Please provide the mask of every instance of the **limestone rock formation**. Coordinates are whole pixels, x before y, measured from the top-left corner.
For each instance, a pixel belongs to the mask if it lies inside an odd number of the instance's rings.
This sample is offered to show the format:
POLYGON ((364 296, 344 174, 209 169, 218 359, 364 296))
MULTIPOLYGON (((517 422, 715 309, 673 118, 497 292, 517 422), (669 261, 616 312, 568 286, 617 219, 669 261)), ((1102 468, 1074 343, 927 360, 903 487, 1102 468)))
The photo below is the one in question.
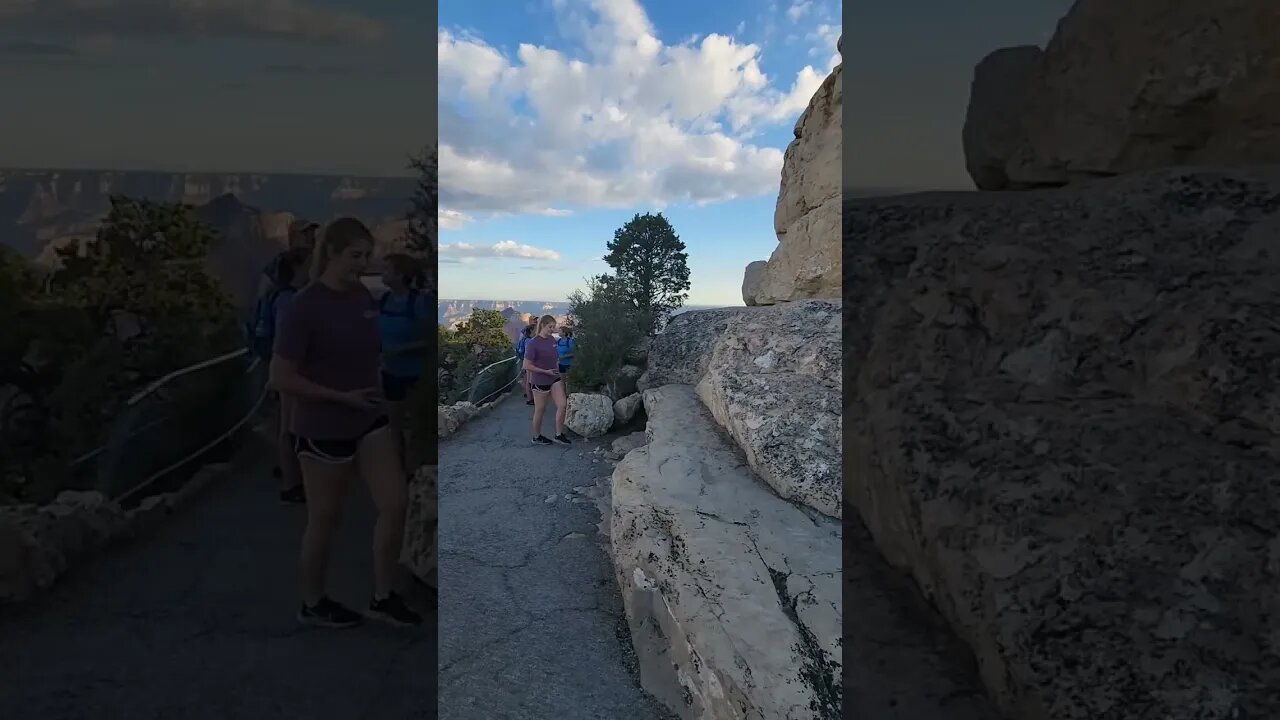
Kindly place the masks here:
POLYGON ((768 264, 767 261, 753 261, 747 265, 742 285, 742 295, 743 303, 748 306, 755 306, 769 303, 759 301, 761 284, 768 264))
POLYGON ((614 408, 610 398, 604 395, 589 393, 571 393, 568 398, 568 406, 565 419, 565 426, 582 437, 591 438, 606 434, 614 422, 614 408))
POLYGON ((841 717, 840 590, 840 523, 830 518, 814 519, 773 493, 746 468, 689 385, 670 385, 644 393, 650 443, 627 454, 613 475, 611 536, 617 572, 644 687, 685 718, 814 718, 832 720, 841 717))
POLYGON ((746 305, 763 305, 808 298, 839 298, 841 275, 840 214, 842 187, 842 67, 840 63, 821 84, 795 126, 795 137, 786 150, 774 222, 779 244, 764 268, 750 266, 742 288, 746 305))
POLYGON ((642 396, 637 393, 633 393, 618 400, 613 403, 614 421, 615 426, 619 427, 623 427, 632 421, 635 417, 642 405, 642 396))
POLYGON ((891 564, 906 569, 977 656, 985 683, 1008 716, 1063 719, 1160 717, 1175 720, 1280 717, 1280 603, 1280 461, 1280 284, 1280 168, 1249 170, 1162 170, 1060 189, 1017 194, 943 193, 847 202, 843 231, 852 251, 844 267, 845 357, 852 381, 845 410, 847 495, 891 564))
POLYGON ((982 60, 975 69, 966 119, 963 129, 963 144, 967 170, 977 187, 984 189, 1004 189, 1010 186, 1007 170, 1008 161, 1019 149, 1025 138, 1022 128, 1023 119, 1028 110, 1027 101, 1043 56, 1042 50, 1036 46, 1019 46, 995 51, 982 60))
POLYGON ((416 576, 429 585, 435 585, 437 564, 438 530, 438 468, 434 466, 422 466, 415 472, 409 484, 409 508, 406 516, 405 535, 402 553, 402 562, 416 576))
POLYGON ((995 130, 976 128, 965 133, 969 167, 979 189, 997 189, 1066 184, 1084 179, 1173 166, 1245 166, 1280 162, 1280 32, 1280 7, 1270 0, 1222 0, 1212 3, 1171 3, 1156 1, 1078 0, 1059 25, 1023 92, 1023 74, 1029 69, 1011 57, 993 58, 979 66, 969 118, 998 119, 1003 109, 1022 108, 1017 148, 1008 148, 978 140, 995 136, 995 130), (1004 66, 1005 87, 997 86, 993 65, 1004 66), (1010 151, 1002 159, 992 151, 1010 151))
POLYGON ((841 387, 840 302, 828 300, 811 300, 757 308, 731 308, 683 313, 673 318, 665 330, 652 340, 644 387, 655 388, 672 383, 693 385, 717 421, 741 447, 751 467, 781 495, 832 517, 840 517, 841 387))
POLYGON ((0 602, 19 602, 52 585, 80 556, 132 531, 129 516, 119 505, 97 492, 63 491, 53 502, 43 506, 26 504, 0 507, 0 602))

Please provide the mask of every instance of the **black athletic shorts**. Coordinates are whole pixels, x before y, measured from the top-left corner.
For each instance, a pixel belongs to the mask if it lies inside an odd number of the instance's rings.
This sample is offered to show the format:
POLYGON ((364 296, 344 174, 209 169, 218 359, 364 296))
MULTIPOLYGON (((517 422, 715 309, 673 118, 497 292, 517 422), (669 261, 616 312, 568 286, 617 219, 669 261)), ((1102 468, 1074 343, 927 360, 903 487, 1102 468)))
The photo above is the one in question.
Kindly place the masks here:
POLYGON ((549 393, 554 385, 561 380, 557 380, 549 384, 530 383, 530 387, 535 391, 541 393, 549 393))
POLYGON ((405 400, 416 385, 419 379, 415 377, 405 377, 387 374, 383 371, 382 376, 383 388, 386 400, 392 402, 400 402, 405 400))
POLYGON ((389 420, 388 416, 382 416, 373 422, 365 431, 355 438, 345 439, 313 439, 294 436, 294 450, 300 457, 304 456, 330 463, 344 463, 353 460, 357 453, 361 442, 364 438, 376 431, 389 425, 389 420))

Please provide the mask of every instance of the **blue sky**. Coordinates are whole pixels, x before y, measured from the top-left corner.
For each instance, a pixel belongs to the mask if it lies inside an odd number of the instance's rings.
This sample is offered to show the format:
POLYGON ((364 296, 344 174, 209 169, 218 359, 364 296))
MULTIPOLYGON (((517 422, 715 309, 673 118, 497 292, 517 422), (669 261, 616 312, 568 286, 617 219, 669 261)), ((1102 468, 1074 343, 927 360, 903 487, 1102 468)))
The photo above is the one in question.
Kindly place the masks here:
POLYGON ((589 277, 609 269, 600 259, 615 230, 636 214, 660 209, 689 248, 692 287, 690 305, 739 305, 743 270, 750 261, 767 259, 777 245, 772 223, 782 157, 800 113, 833 64, 840 21, 838 1, 788 0, 714 3, 662 0, 530 0, 505 13, 485 12, 481 3, 444 1, 439 16, 441 240, 440 293, 445 298, 563 300, 589 277))
POLYGON ((426 40, 435 30, 434 3, 387 0, 227 0, 211 3, 173 3, 166 0, 42 0, 38 3, 0 2, 0 87, 5 88, 0 122, 6 166, 146 170, 296 172, 404 176, 407 158, 436 136, 435 100, 422 81, 434 73, 434 60, 426 40))

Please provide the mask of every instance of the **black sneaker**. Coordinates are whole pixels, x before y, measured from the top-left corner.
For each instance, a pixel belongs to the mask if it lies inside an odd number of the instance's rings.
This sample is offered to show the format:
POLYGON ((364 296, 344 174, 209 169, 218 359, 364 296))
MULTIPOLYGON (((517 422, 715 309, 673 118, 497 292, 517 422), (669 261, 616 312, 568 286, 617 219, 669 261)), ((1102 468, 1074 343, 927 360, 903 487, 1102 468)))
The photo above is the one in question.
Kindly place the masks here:
POLYGON ((298 613, 297 618, 300 623, 311 625, 335 628, 349 628, 360 624, 363 620, 363 616, 356 612, 326 597, 311 606, 304 604, 298 613))
POLYGON ((562 434, 557 434, 554 438, 554 442, 564 445, 568 445, 572 443, 565 434, 561 433, 562 434))
POLYGON ((280 492, 280 502, 286 504, 302 504, 306 502, 305 490, 303 485, 300 484, 289 489, 280 492))
POLYGON ((535 404, 533 400, 527 400, 525 405, 532 406, 535 404))
POLYGON ((423 618, 408 607, 400 596, 394 592, 384 599, 373 599, 370 604, 369 611, 370 615, 389 623, 405 626, 416 626, 422 624, 423 618))
POLYGON ((544 436, 538 435, 532 439, 532 443, 536 445, 547 445, 552 444, 552 441, 544 436))

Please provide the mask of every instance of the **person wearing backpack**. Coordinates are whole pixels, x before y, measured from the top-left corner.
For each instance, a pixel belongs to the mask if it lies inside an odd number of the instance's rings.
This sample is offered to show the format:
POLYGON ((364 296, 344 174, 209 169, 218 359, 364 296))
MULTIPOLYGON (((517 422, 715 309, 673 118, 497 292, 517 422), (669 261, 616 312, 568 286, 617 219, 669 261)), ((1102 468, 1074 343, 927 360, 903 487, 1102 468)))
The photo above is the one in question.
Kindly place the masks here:
POLYGON ((383 390, 393 424, 399 432, 402 443, 405 424, 405 402, 419 381, 426 365, 426 320, 429 316, 426 304, 427 298, 422 291, 426 277, 420 263, 409 255, 396 253, 384 257, 385 268, 382 279, 388 290, 378 300, 379 326, 383 349, 382 370, 383 390))
POLYGON ((573 329, 566 326, 561 328, 560 336, 557 340, 558 368, 566 393, 569 393, 567 378, 571 368, 577 343, 573 336, 573 329))
POLYGON ((527 405, 534 405, 529 382, 529 374, 523 370, 523 362, 527 345, 532 337, 534 328, 532 324, 521 329, 520 339, 516 343, 516 353, 517 363, 522 375, 522 382, 527 405))
MULTIPOLYGON (((270 363, 280 318, 284 310, 300 288, 309 282, 307 269, 312 252, 302 246, 280 253, 271 264, 270 285, 257 301, 250 325, 251 349, 264 364, 270 363)), ((280 501, 287 504, 305 503, 305 494, 299 461, 293 448, 293 440, 290 431, 292 401, 286 396, 276 392, 279 422, 277 430, 277 463, 272 473, 281 482, 280 501)))

